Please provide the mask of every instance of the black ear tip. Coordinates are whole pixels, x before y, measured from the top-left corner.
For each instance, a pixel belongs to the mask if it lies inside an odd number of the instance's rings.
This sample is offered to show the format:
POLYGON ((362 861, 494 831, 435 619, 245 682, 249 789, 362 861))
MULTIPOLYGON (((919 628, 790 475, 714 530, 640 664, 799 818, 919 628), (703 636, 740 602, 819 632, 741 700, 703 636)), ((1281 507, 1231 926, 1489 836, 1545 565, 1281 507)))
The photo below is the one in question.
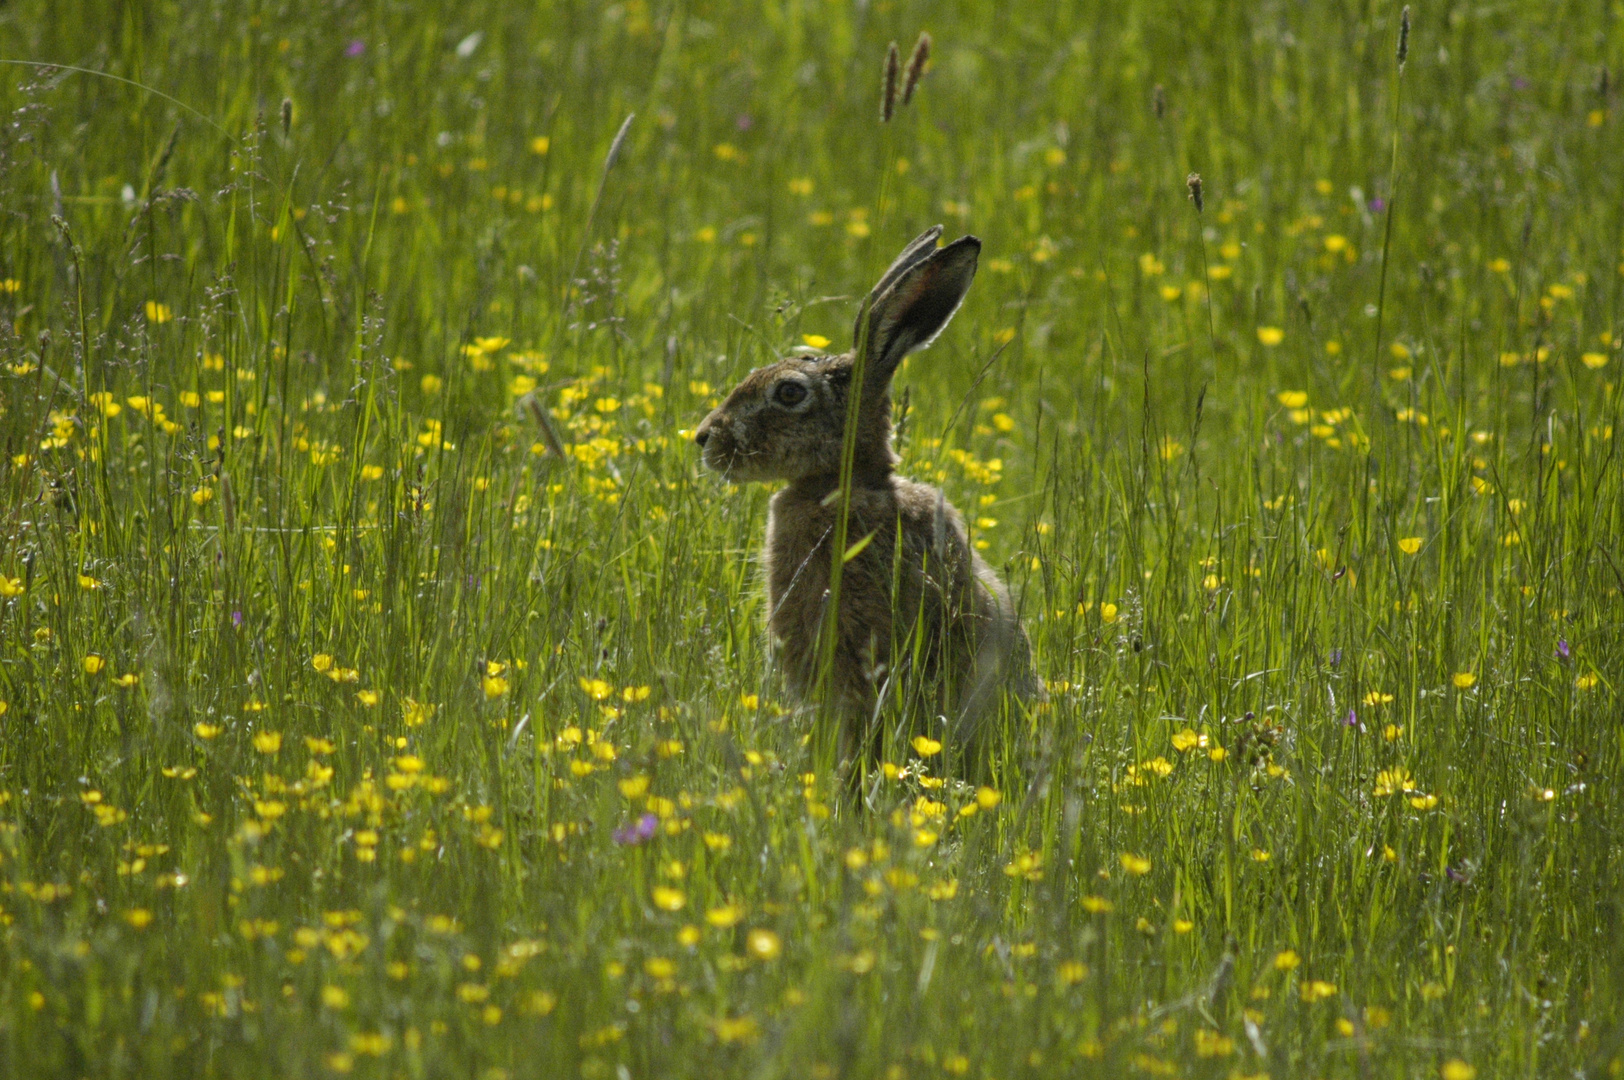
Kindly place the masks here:
POLYGON ((973 262, 977 260, 981 251, 982 243, 980 239, 973 235, 965 235, 940 249, 936 254, 937 258, 945 257, 956 260, 966 260, 973 262))

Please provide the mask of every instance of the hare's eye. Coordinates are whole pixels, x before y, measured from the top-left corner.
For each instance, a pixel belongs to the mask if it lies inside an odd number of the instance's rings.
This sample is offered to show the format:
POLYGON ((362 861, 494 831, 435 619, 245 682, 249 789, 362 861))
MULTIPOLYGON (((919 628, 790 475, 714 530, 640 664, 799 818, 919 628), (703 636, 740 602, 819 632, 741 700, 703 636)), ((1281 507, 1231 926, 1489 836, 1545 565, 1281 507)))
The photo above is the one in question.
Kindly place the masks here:
POLYGON ((806 399, 808 392, 807 388, 800 381, 786 380, 779 383, 774 390, 773 396, 776 403, 783 406, 792 408, 799 405, 806 399))

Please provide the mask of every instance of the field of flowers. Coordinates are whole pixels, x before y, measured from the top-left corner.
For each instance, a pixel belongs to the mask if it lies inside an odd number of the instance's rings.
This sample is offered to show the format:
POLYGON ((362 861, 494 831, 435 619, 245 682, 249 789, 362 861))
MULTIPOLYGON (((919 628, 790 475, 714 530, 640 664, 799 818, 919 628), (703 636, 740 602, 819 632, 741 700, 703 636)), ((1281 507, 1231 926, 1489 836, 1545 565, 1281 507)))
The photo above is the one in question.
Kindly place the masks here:
POLYGON ((1624 1073, 1624 465, 1619 432, 1624 306, 1624 22, 1605 4, 1420 4, 1403 33, 1399 4, 769 2, 165 3, 14 1, 0 11, 0 1077, 1049 1077, 1602 1077, 1624 1073), (689 434, 741 374, 799 345, 846 348, 859 297, 906 241, 934 222, 985 241, 979 277, 955 323, 897 376, 902 472, 941 484, 1020 604, 1050 701, 1000 714, 991 770, 966 781, 929 737, 889 738, 859 789, 835 775, 831 738, 774 678, 756 562, 768 492, 703 473, 689 434), (881 123, 881 63, 928 30, 934 47, 916 94, 881 123))

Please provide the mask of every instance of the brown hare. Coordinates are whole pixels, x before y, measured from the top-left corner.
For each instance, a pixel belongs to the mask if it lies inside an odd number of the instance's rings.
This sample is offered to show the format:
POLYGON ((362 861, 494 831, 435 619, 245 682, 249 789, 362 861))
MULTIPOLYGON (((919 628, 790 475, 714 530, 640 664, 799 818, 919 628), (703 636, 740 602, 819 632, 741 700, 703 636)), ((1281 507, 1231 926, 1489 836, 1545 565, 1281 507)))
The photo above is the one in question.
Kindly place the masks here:
POLYGON ((786 481, 770 502, 763 561, 767 585, 769 630, 790 690, 804 700, 820 700, 842 719, 842 757, 863 751, 877 733, 880 708, 890 698, 914 716, 929 716, 962 753, 974 743, 978 723, 1006 688, 1024 699, 1043 699, 1044 687, 1032 668, 1030 645, 1003 582, 971 546, 962 517, 937 488, 895 475, 889 385, 903 357, 929 344, 950 321, 972 284, 982 243, 970 235, 938 249, 938 225, 911 242, 873 288, 857 320, 853 351, 840 355, 796 355, 750 372, 694 433, 705 465, 732 481, 786 481), (846 552, 838 586, 838 622, 825 678, 819 656, 835 558, 844 431, 854 374, 861 368, 846 552))

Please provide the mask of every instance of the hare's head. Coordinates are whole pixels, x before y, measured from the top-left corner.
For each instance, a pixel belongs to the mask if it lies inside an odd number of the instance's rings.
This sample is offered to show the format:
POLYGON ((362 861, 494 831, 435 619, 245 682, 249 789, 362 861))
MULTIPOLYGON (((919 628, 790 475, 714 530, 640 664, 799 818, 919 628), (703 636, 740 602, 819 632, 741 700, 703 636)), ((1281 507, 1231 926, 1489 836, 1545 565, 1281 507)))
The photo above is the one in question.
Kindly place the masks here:
POLYGON ((839 473, 844 431, 854 381, 859 379, 855 468, 860 479, 888 475, 895 461, 890 445, 890 381, 904 356, 929 344, 954 315, 974 278, 981 241, 970 235, 937 249, 941 226, 935 226, 909 244, 868 295, 855 325, 853 350, 845 354, 793 356, 751 372, 701 424, 695 434, 705 464, 733 481, 796 480, 839 473))

